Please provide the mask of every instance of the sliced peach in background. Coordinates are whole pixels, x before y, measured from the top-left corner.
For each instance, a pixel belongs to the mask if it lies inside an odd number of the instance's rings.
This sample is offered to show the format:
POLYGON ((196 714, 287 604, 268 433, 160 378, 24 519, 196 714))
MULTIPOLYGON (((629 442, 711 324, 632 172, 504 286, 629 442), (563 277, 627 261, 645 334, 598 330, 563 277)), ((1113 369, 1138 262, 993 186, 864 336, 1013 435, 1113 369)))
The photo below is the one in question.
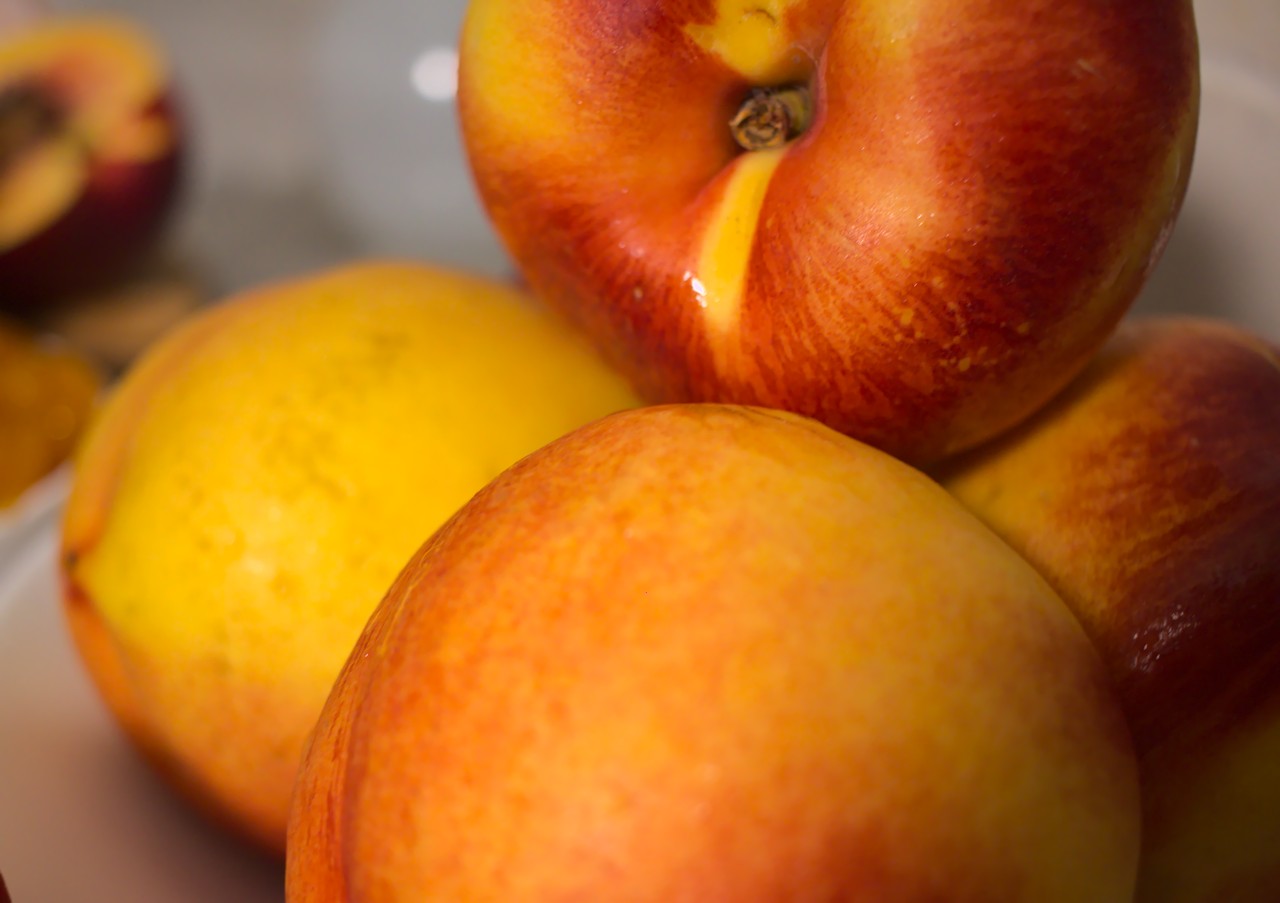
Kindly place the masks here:
POLYGON ((182 179, 184 137, 170 71, 153 39, 125 19, 103 16, 89 17, 49 16, 0 40, 0 304, 12 307, 32 306, 102 285, 132 268, 155 245, 175 205, 182 179))

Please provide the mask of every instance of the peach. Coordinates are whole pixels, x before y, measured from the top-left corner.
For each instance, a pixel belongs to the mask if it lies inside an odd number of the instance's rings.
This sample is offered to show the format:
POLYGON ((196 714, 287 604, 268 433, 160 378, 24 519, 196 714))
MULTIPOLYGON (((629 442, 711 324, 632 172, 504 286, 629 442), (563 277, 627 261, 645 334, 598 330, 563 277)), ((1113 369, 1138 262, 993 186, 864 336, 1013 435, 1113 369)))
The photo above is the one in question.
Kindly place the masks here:
POLYGON ((172 75, 156 40, 126 17, 97 15, 49 15, 0 38, 0 303, 13 308, 41 305, 74 292, 96 289, 129 271, 156 245, 174 209, 182 181, 186 140, 172 75))
POLYGON ((1280 355, 1272 344, 1236 326, 1207 319, 1147 318, 1130 320, 1072 388, 1025 426, 941 472, 946 486, 1043 572, 1080 618, 1101 652, 1126 710, 1140 760, 1144 808, 1144 842, 1139 899, 1143 903, 1271 903, 1280 897, 1280 647, 1280 355))
POLYGON ((467 153, 484 206, 532 290, 579 321, 650 401, 725 401, 784 408, 805 414, 912 462, 926 463, 975 445, 1030 415, 1086 365, 1146 282, 1179 212, 1191 168, 1199 109, 1197 37, 1191 0, 703 0, 472 0, 460 44, 459 105, 467 153))
POLYGON ((303 763, 290 820, 285 886, 288 903, 424 901, 814 901, 845 900, 1118 903, 1132 898, 1138 846, 1136 765, 1121 714, 1096 652, 1070 612, 1035 571, 934 483, 899 461, 805 418, 765 409, 679 404, 620 413, 581 428, 520 461, 480 492, 417 553, 377 609, 332 691, 303 763))
POLYGON ((576 333, 504 285, 418 264, 370 261, 268 285, 204 309, 145 351, 108 399, 81 452, 62 526, 64 608, 73 639, 107 706, 139 749, 167 780, 210 816, 271 851, 282 852, 290 793, 304 745, 332 683, 366 620, 398 571, 429 534, 502 468, 577 425, 637 402, 625 385, 576 333))

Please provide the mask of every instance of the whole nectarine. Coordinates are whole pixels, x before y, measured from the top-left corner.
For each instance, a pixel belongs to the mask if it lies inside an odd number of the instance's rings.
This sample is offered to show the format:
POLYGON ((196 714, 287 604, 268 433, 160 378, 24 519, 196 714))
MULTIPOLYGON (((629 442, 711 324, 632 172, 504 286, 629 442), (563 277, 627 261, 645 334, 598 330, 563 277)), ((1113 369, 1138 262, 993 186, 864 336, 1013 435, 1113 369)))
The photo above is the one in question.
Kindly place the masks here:
POLYGON ((1198 121, 1198 50, 1191 0, 704 0, 472 0, 461 40, 459 102, 468 159, 493 224, 535 291, 578 320, 652 401, 731 401, 794 409, 918 464, 936 459, 989 438, 1032 413, 1087 363, 1137 294, 1160 255, 1186 190, 1198 121))
POLYGON ((95 288, 131 269, 155 245, 174 208, 183 176, 185 137, 173 75, 156 40, 130 19, 100 15, 48 15, 0 38, 0 305, 27 307, 79 291, 95 288))
POLYGON ((874 900, 1126 903, 1131 899, 1138 849, 1136 768, 1127 732, 1096 652, 1068 610, 1033 569, 930 480, 895 459, 802 417, 762 409, 689 405, 640 409, 596 421, 526 457, 478 494, 421 549, 378 607, 329 698, 304 761, 290 821, 285 893, 290 903, 607 900, 616 903, 874 900))
POLYGON ((948 487, 1044 573, 1078 615, 1099 648, 1122 698, 1140 759, 1144 809, 1144 846, 1139 898, 1142 903, 1271 903, 1280 898, 1280 538, 1280 353, 1263 339, 1231 324, 1203 319, 1151 318, 1129 321, 1078 382, 1025 426, 956 462, 941 475, 948 487))
POLYGON ((474 492, 516 459, 590 419, 636 403, 629 390, 579 336, 518 293, 499 284, 417 264, 368 262, 265 286, 205 309, 144 353, 113 392, 81 450, 63 523, 64 607, 76 645, 106 702, 134 742, 172 783, 210 814, 278 853, 283 845, 290 792, 304 743, 334 679, 374 606, 415 549, 474 492))

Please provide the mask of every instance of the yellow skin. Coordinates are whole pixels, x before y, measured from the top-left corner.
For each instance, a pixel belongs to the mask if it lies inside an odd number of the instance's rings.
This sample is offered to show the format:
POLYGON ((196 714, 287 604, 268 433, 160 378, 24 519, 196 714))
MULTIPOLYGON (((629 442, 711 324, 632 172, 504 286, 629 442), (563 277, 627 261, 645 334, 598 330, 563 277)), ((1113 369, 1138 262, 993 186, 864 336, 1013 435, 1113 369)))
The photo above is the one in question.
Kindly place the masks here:
POLYGON ((168 777, 214 815, 268 848, 282 850, 290 789, 306 734, 364 622, 413 550, 478 489, 512 462, 579 424, 637 403, 619 379, 566 327, 505 286, 414 265, 372 262, 264 288, 204 311, 147 353, 114 392, 82 451, 62 530, 66 606, 73 634, 102 693, 131 736, 168 777))
POLYGON ((758 409, 693 405, 647 408, 599 420, 523 460, 479 494, 417 554, 375 613, 327 704, 301 773, 290 828, 286 884, 288 903, 423 901, 615 901, 619 903, 791 903, 835 900, 1070 903, 1131 901, 1138 845, 1136 771, 1128 735, 1093 647, 1042 578, 931 481, 898 461, 800 417, 758 409))

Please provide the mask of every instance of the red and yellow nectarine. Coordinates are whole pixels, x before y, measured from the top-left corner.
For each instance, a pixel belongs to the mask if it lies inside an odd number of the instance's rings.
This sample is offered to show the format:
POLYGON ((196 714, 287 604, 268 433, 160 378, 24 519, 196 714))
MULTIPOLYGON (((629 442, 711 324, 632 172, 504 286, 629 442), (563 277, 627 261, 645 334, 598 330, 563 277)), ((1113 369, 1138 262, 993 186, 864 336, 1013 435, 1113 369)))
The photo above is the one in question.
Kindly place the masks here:
POLYGON ((490 483, 422 548, 378 607, 326 705, 300 774, 291 815, 285 885, 288 903, 475 901, 656 903, 866 900, 1034 903, 1130 903, 1137 860, 1138 797, 1130 740, 1098 657, 1079 625, 1038 574, 934 483, 899 461, 805 418, 776 411, 709 405, 646 408, 604 418, 538 450, 490 483))
POLYGON ((161 774, 204 811, 278 854, 283 847, 290 792, 306 736, 367 617, 415 549, 480 487, 517 458, 592 418, 635 404, 633 395, 580 336, 501 283, 416 264, 370 261, 259 287, 200 311, 145 351, 115 388, 81 450, 62 525, 63 605, 76 647, 112 714, 161 774))
POLYGON ((1139 901, 1146 903, 1271 903, 1280 898, 1280 553, 1280 353, 1263 339, 1230 324, 1200 319, 1158 318, 1129 321, 1076 383, 1023 427, 953 463, 941 476, 946 486, 1043 572, 1076 612, 1102 653, 1125 706, 1140 759, 1145 818, 1139 901))
POLYGON ((651 401, 736 401, 791 409, 919 464, 971 446, 1022 420, 1061 388, 1102 344, 1155 265, 1178 211, 1191 168, 1198 109, 1198 42, 1189 0, 472 0, 461 40, 459 102, 468 159, 492 222, 534 291, 582 324, 651 401))

